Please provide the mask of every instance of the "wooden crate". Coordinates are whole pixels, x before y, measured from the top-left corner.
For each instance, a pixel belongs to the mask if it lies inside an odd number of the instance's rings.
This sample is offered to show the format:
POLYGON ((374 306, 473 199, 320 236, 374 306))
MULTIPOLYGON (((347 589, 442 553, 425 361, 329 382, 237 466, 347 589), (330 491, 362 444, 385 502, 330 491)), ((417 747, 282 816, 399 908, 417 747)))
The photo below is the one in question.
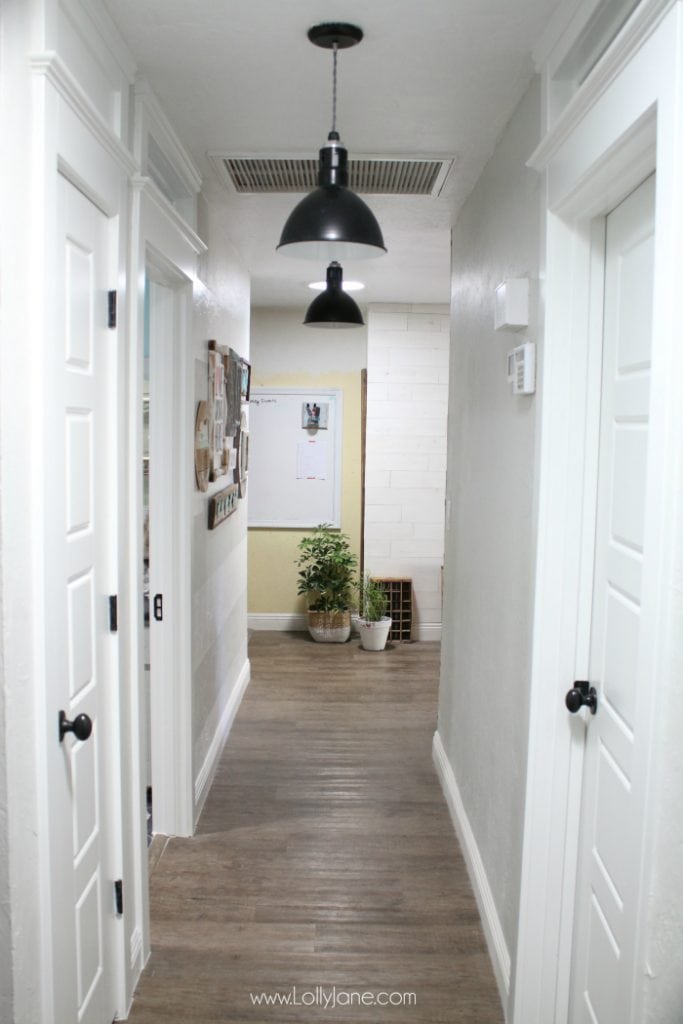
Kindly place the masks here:
POLYGON ((388 612, 392 618, 392 624, 389 636, 389 641, 398 642, 410 642, 412 629, 412 578, 404 577, 385 578, 381 577, 372 577, 383 586, 388 595, 388 612))

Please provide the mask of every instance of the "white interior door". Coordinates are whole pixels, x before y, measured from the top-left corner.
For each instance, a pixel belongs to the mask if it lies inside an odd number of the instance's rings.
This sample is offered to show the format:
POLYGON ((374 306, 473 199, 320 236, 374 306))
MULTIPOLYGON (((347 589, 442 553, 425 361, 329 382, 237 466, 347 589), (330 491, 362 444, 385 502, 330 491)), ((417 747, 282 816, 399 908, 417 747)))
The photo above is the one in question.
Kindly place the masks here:
POLYGON ((590 682, 597 689, 597 714, 581 711, 587 720, 570 1009, 571 1024, 629 1024, 638 972, 636 962, 646 766, 651 740, 642 708, 651 698, 652 680, 645 679, 640 668, 644 638, 641 629, 642 576, 651 553, 643 549, 648 451, 654 239, 655 176, 650 177, 607 216, 606 233, 604 329, 596 533, 590 652, 590 682))
POLYGON ((45 511, 47 724, 51 914, 55 1020, 62 1024, 110 1024, 115 1014, 114 938, 117 925, 114 889, 116 859, 112 823, 112 802, 116 797, 116 706, 115 637, 110 631, 109 595, 116 593, 116 484, 115 331, 108 329, 107 290, 115 286, 111 255, 115 247, 112 222, 71 184, 59 176, 57 212, 56 343, 48 355, 45 440, 48 505, 45 511), (93 725, 90 737, 80 739, 70 731, 59 741, 58 715, 62 710, 70 723, 86 714, 93 725))

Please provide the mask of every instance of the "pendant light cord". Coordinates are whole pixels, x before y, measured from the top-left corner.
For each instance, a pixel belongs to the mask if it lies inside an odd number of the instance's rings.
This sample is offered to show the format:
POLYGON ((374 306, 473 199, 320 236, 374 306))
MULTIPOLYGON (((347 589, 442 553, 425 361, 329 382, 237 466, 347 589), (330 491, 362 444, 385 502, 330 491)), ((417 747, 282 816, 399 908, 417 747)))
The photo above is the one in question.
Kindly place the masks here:
POLYGON ((337 67, 338 45, 335 41, 333 45, 333 93, 332 116, 332 132, 336 134, 337 91, 337 67))

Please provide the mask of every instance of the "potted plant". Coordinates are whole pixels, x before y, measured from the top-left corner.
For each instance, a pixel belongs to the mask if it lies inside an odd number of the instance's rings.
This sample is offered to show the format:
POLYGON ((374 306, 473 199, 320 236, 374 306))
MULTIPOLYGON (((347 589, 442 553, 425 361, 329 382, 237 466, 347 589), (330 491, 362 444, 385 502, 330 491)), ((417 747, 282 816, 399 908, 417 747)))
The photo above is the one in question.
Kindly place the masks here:
POLYGON ((382 584, 367 574, 359 583, 359 591, 360 597, 359 606, 360 610, 359 625, 361 644, 365 650, 376 651, 382 651, 385 647, 392 621, 391 617, 386 614, 387 608, 387 594, 382 584))
POLYGON ((299 555, 296 563, 299 569, 297 593, 306 597, 308 608, 308 628, 313 639, 319 642, 345 642, 350 634, 350 611, 357 560, 356 555, 352 553, 348 536, 325 523, 315 528, 310 534, 302 538, 298 545, 299 555))

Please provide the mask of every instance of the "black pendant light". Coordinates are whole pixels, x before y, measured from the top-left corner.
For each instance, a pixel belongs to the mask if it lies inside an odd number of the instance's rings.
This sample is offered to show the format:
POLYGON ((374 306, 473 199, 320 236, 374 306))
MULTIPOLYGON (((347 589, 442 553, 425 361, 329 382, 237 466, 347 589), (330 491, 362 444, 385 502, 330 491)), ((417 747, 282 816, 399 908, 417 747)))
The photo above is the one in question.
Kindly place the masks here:
POLYGON ((348 328, 364 326, 361 310, 353 299, 343 289, 343 273, 342 268, 338 262, 332 262, 327 269, 325 290, 313 300, 305 314, 304 325, 311 327, 330 328, 348 328))
POLYGON ((348 188, 348 155, 336 129, 337 61, 338 50, 356 45, 364 37, 361 29, 350 24, 333 23, 317 25, 309 30, 308 37, 315 45, 333 50, 333 98, 332 127, 326 143, 319 152, 318 186, 296 206, 285 223, 277 250, 284 255, 323 261, 370 258, 387 252, 378 222, 366 203, 348 188))

